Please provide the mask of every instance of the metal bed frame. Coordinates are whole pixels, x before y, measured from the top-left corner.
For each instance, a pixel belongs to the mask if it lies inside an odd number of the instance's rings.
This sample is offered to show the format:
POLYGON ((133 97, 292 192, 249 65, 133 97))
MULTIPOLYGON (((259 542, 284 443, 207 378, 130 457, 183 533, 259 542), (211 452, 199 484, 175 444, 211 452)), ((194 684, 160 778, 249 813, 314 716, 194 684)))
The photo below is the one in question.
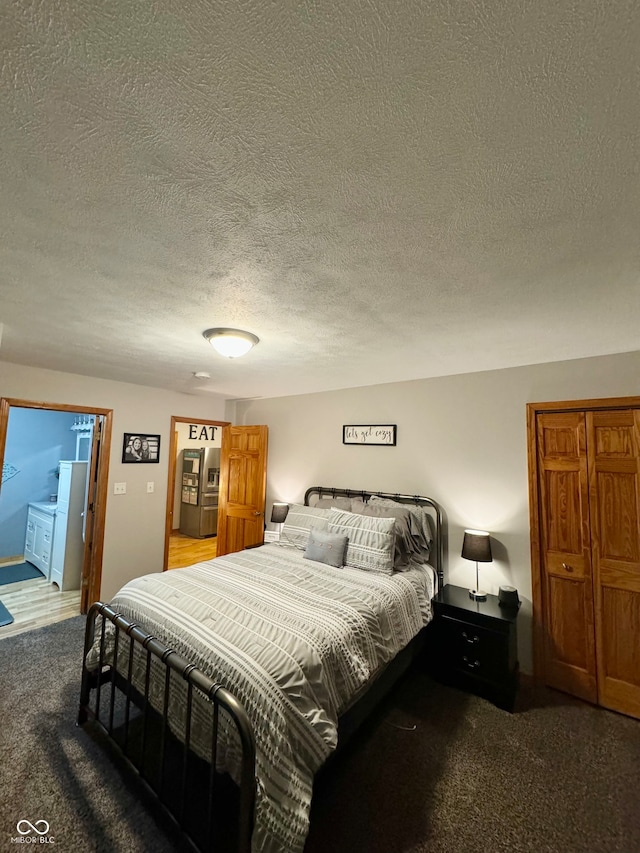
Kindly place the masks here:
POLYGON ((429 508, 432 512, 435 525, 435 546, 436 546, 434 563, 440 586, 444 584, 444 522, 442 508, 434 499, 419 495, 409 495, 376 491, 367 491, 319 486, 312 486, 305 491, 304 503, 308 506, 312 496, 317 495, 318 499, 323 498, 334 498, 339 497, 360 498, 366 503, 373 495, 408 505, 417 505, 429 508))
MULTIPOLYGON (((106 735, 109 742, 194 850, 230 853, 250 853, 255 809, 255 743, 250 721, 242 705, 232 693, 136 624, 117 613, 108 604, 97 602, 91 606, 87 616, 78 723, 99 735, 106 735), (240 773, 236 784, 216 770, 222 714, 231 723, 241 746, 240 773), (194 701, 210 703, 211 725, 208 761, 195 754, 192 742, 192 717, 194 701), (185 726, 179 738, 172 732, 169 720, 169 704, 172 680, 177 677, 186 683, 185 726), (164 667, 164 680, 162 710, 151 702, 152 664, 164 667), (94 671, 86 668, 87 655, 94 643, 97 632, 100 637, 98 665, 94 671), (116 631, 111 658, 105 650, 106 623, 112 623, 116 631), (134 659, 137 655, 144 663, 143 685, 133 683, 134 659), (101 626, 96 630, 97 617, 101 617, 101 626)), ((376 705, 424 648, 428 635, 428 625, 401 651, 367 690, 339 719, 339 752, 376 705)), ((435 524, 435 553, 433 561, 441 585, 443 581, 443 522, 441 509, 433 499, 421 496, 313 486, 305 494, 305 505, 313 496, 362 498, 366 502, 373 495, 430 508, 435 524)))

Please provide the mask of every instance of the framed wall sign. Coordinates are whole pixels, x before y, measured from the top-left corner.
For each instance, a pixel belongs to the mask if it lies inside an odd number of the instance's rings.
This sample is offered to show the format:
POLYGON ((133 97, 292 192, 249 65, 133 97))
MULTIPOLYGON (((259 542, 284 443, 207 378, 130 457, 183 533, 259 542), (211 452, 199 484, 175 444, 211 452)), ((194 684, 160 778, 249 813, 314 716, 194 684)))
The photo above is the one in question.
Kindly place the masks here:
POLYGON ((397 425, 393 424, 381 425, 343 425, 343 444, 354 445, 363 445, 396 446, 396 439, 397 425))
POLYGON ((122 459, 122 463, 159 463, 160 435, 153 435, 138 433, 124 433, 122 459))

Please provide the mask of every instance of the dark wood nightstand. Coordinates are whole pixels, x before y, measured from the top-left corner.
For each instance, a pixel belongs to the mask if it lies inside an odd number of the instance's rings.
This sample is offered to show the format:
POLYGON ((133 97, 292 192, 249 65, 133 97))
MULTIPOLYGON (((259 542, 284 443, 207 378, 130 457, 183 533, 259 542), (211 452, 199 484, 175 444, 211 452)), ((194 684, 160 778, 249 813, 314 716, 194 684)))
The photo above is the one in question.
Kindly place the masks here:
POLYGON ((497 596, 488 595, 486 602, 470 599, 468 589, 446 584, 433 600, 432 642, 430 646, 430 662, 433 675, 442 682, 487 698, 499 707, 509 711, 513 710, 518 684, 517 635, 517 609, 500 607, 497 596))

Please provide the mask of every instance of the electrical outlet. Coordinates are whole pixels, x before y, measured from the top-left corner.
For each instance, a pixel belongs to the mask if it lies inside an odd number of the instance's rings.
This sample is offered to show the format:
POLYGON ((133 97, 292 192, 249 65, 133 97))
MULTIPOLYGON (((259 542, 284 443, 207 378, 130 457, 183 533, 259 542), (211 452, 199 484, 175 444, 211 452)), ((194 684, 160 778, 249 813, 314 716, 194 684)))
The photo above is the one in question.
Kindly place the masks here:
POLYGON ((119 483, 114 483, 114 494, 117 495, 126 494, 126 482, 123 482, 119 483))
POLYGON ((147 482, 147 493, 153 493, 154 491, 154 486, 155 486, 154 482, 150 481, 151 482, 147 482))

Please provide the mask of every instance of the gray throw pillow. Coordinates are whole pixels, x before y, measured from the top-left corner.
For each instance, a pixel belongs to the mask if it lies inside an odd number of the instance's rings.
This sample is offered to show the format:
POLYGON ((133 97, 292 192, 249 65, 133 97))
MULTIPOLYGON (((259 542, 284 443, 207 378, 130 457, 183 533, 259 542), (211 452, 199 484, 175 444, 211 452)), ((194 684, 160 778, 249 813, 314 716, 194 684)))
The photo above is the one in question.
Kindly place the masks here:
POLYGON ((327 564, 335 567, 340 568, 344 565, 344 557, 348 540, 348 536, 312 528, 310 528, 308 542, 304 555, 304 558, 327 564))

